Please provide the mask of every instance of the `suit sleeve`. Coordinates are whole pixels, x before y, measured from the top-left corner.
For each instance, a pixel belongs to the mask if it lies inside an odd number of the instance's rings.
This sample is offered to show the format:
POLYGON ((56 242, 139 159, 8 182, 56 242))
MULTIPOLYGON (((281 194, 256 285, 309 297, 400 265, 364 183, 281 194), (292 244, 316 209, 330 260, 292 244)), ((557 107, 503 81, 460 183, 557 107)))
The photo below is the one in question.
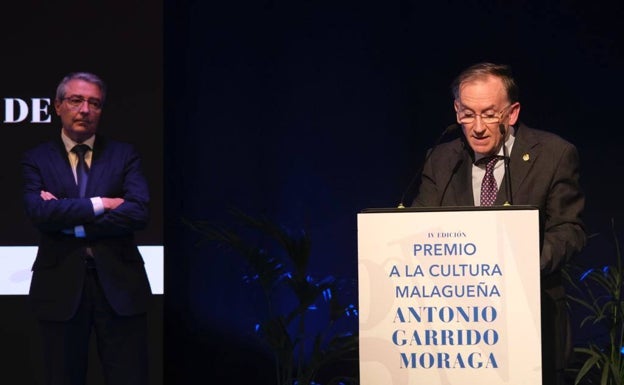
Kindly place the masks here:
POLYGON ((458 204, 451 199, 448 199, 448 188, 450 184, 463 162, 463 156, 460 145, 458 141, 443 143, 438 146, 428 150, 425 163, 420 178, 420 184, 418 188, 418 192, 411 206, 422 207, 432 207, 443 206, 451 204, 458 204))
POLYGON ((544 236, 540 262, 542 274, 548 274, 560 269, 569 261, 571 257, 580 252, 586 243, 586 234, 581 217, 584 206, 585 200, 579 181, 579 157, 577 149, 571 144, 564 148, 555 169, 555 173, 552 180, 550 191, 546 199, 544 225, 544 236))
POLYGON ((54 171, 48 159, 37 156, 32 152, 28 152, 22 157, 23 196, 26 215, 41 232, 58 232, 91 221, 95 218, 91 202, 89 198, 65 198, 60 196, 59 183, 50 176, 44 176, 54 171), (48 191, 60 198, 56 200, 43 200, 40 195, 42 190, 48 191))
POLYGON ((86 234, 88 238, 98 238, 129 235, 135 231, 145 228, 149 219, 149 192, 147 182, 142 170, 142 163, 139 154, 134 148, 129 146, 128 151, 124 152, 123 166, 119 177, 122 179, 120 185, 121 187, 120 191, 109 192, 104 196, 113 197, 119 197, 124 199, 124 203, 115 209, 93 218, 93 220, 84 224, 86 234))
MULTIPOLYGON (((429 155, 426 156, 427 161, 424 165, 420 178, 420 183, 417 195, 413 201, 411 206, 420 207, 436 206, 439 201, 438 196, 439 196, 438 187, 433 168, 433 163, 429 155)), ((428 155, 432 151, 429 148, 428 155)))

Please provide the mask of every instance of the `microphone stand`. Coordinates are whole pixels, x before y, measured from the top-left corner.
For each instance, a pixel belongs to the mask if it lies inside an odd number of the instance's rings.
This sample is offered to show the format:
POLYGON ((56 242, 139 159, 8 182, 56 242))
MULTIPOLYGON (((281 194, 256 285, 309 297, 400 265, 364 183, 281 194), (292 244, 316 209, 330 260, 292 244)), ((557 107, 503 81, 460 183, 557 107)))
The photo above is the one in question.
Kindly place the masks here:
POLYGON ((453 123, 445 128, 435 142, 431 149, 427 154, 424 160, 415 174, 401 198, 401 200, 397 208, 405 208, 404 202, 406 195, 413 185, 420 174, 421 174, 425 164, 435 149, 446 135, 455 130, 459 127, 457 123, 453 123))

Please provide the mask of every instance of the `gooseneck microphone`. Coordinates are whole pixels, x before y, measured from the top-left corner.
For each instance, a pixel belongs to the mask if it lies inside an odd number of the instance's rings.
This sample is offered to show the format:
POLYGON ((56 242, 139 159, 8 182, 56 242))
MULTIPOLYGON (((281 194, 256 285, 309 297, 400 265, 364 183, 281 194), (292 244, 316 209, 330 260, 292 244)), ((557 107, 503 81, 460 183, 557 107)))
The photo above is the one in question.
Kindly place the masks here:
POLYGON ((411 189, 423 170, 424 166, 435 149, 440 143, 445 136, 454 131, 460 126, 456 123, 453 123, 445 128, 441 133, 431 148, 428 152, 424 160, 421 164, 402 196, 399 204, 396 208, 405 208, 404 203, 405 198, 407 194, 411 189))
MULTIPOLYGON (((464 161, 463 157, 459 156, 452 170, 451 174, 446 183, 443 190, 442 189, 442 194, 440 194, 440 198, 438 204, 438 206, 442 206, 447 190, 456 174, 463 163, 464 161)), ((463 140, 461 144, 464 144, 463 140)))
POLYGON ((511 176, 509 168, 509 162, 510 160, 506 145, 505 146, 506 132, 505 127, 502 123, 498 126, 503 139, 502 147, 503 145, 504 164, 505 174, 504 179, 506 183, 506 194, 507 200, 505 205, 513 205, 512 195, 511 188, 511 176))

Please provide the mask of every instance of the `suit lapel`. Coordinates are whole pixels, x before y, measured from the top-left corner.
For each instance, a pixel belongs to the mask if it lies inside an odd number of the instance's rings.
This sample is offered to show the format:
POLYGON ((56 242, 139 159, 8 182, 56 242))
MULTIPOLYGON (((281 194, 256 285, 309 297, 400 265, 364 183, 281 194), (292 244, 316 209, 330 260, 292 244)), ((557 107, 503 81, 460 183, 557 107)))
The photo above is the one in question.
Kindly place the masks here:
POLYGON ((63 196, 74 197, 78 197, 79 193, 71 166, 63 143, 61 140, 50 143, 48 155, 48 161, 54 174, 54 180, 60 181, 60 187, 63 191, 57 193, 63 196))
POLYGON ((106 139, 99 135, 97 135, 94 144, 93 152, 92 153, 91 164, 89 172, 89 178, 86 190, 86 196, 94 196, 98 195, 96 191, 97 182, 103 178, 104 169, 102 166, 105 155, 106 145, 106 139))
POLYGON ((454 200, 458 206, 473 206, 474 202, 472 184, 472 158, 469 153, 462 146, 462 149, 458 151, 456 159, 459 159, 460 163, 454 175, 451 174, 450 178, 452 178, 452 189, 449 190, 453 193, 454 200))
POLYGON ((529 133, 521 124, 518 129, 510 157, 510 166, 512 197, 517 194, 519 189, 540 153, 538 142, 529 133))

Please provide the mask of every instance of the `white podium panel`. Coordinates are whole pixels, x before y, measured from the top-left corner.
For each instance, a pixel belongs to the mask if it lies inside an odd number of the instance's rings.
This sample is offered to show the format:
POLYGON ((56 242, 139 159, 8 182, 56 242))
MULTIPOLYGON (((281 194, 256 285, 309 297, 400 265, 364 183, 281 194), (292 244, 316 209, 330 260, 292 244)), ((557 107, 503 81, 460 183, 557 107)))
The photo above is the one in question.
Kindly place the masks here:
POLYGON ((461 208, 450 210, 371 210, 358 214, 358 259, 360 330, 360 385, 504 385, 541 385, 539 234, 538 209, 513 207, 491 209, 461 208))

